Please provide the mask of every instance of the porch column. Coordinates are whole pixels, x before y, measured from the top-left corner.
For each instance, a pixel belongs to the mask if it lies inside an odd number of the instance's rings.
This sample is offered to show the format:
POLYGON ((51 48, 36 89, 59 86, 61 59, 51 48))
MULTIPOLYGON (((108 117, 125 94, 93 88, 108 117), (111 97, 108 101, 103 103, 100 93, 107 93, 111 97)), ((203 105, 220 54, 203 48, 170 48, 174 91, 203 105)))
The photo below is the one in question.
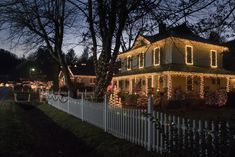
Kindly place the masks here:
POLYGON ((151 88, 154 88, 154 75, 152 75, 151 78, 151 88))
POLYGON ((160 90, 160 84, 159 86, 160 82, 160 77, 161 76, 157 75, 157 92, 161 91, 160 90))
POLYGON ((200 98, 203 99, 204 99, 204 93, 205 95, 204 88, 204 76, 200 76, 200 98))
POLYGON ((119 86, 119 79, 117 79, 117 89, 121 88, 119 86))
POLYGON ((172 78, 170 74, 167 74, 167 98, 169 101, 172 97, 172 78))
POLYGON ((226 91, 229 92, 230 92, 230 77, 226 77, 226 91))
POLYGON ((129 81, 129 94, 132 94, 132 88, 133 90, 132 85, 133 87, 132 82, 132 78, 130 78, 129 81))
POLYGON ((145 77, 145 92, 147 96, 148 94, 148 77, 145 77))

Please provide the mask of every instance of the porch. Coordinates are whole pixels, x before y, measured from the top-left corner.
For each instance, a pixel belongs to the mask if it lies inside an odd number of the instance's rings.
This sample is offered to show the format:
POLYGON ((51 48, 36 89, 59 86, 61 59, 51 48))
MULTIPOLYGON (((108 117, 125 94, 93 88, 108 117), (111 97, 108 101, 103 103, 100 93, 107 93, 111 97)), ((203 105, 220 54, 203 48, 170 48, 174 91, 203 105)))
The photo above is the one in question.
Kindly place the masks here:
POLYGON ((131 95, 131 94, 146 95, 144 96, 150 95, 154 95, 160 93, 164 93, 165 97, 169 100, 182 99, 183 93, 190 94, 196 98, 200 99, 204 99, 205 95, 209 92, 214 92, 220 90, 224 90, 227 92, 231 91, 233 87, 233 80, 235 77, 234 75, 219 74, 199 73, 186 72, 166 71, 167 72, 155 73, 137 74, 133 75, 121 76, 114 77, 112 83, 113 87, 117 87, 118 92, 125 93, 131 95))

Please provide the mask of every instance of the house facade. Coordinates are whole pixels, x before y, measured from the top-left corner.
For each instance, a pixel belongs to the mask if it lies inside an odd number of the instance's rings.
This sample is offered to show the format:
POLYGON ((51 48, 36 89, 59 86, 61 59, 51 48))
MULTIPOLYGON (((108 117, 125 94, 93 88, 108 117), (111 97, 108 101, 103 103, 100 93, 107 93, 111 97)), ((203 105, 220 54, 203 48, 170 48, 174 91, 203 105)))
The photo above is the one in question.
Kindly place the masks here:
POLYGON ((168 100, 173 99, 181 92, 189 94, 190 93, 195 97, 203 99, 208 91, 215 91, 221 89, 228 91, 232 90, 235 76, 233 72, 223 69, 223 54, 228 53, 229 49, 223 45, 209 41, 196 35, 184 24, 161 33, 151 36, 140 35, 136 40, 133 47, 129 50, 118 55, 118 58, 121 62, 121 68, 118 74, 115 75, 112 81, 112 84, 117 87, 118 90, 129 94, 141 94, 146 95, 161 92, 165 94, 168 100))
MULTIPOLYGON (((85 63, 84 63, 76 65, 70 66, 68 66, 68 67, 70 74, 70 78, 74 84, 74 86, 79 90, 77 91, 82 91, 86 90, 93 91, 95 86, 96 78, 95 73, 95 69, 93 65, 89 65, 85 63)), ((65 86, 65 79, 62 71, 61 70, 58 76, 59 82, 59 87, 61 88, 65 86)))

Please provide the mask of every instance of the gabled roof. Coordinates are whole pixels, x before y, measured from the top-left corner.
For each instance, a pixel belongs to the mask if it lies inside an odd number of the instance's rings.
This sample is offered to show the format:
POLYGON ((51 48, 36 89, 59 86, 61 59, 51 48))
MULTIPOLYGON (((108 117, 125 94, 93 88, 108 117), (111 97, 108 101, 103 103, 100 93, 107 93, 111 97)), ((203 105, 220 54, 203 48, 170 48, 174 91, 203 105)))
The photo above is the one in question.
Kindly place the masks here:
POLYGON ((155 35, 151 36, 148 36, 144 35, 142 36, 151 42, 155 42, 162 39, 169 37, 177 37, 185 39, 189 39, 190 40, 202 42, 217 45, 221 45, 222 47, 222 44, 217 42, 212 41, 208 39, 203 38, 198 35, 195 34, 186 24, 186 23, 183 24, 166 30, 165 33, 159 33, 155 35))
MULTIPOLYGON (((223 44, 216 42, 212 41, 208 39, 203 38, 198 35, 195 34, 186 24, 187 23, 182 23, 184 24, 171 28, 170 28, 165 31, 164 32, 149 36, 147 35, 140 35, 140 37, 142 37, 146 39, 151 43, 153 43, 160 40, 165 39, 169 37, 176 37, 184 39, 206 43, 220 46, 224 46, 223 44)), ((124 53, 128 52, 130 50, 123 52, 124 53)), ((130 48, 132 49, 136 48, 134 47, 130 48)))
POLYGON ((223 44, 226 46, 229 47, 230 51, 234 53, 235 53, 235 39, 230 41, 229 41, 223 44))
POLYGON ((91 76, 95 76, 95 67, 92 65, 88 65, 84 63, 85 64, 82 64, 70 66, 69 67, 73 75, 84 75, 91 76))

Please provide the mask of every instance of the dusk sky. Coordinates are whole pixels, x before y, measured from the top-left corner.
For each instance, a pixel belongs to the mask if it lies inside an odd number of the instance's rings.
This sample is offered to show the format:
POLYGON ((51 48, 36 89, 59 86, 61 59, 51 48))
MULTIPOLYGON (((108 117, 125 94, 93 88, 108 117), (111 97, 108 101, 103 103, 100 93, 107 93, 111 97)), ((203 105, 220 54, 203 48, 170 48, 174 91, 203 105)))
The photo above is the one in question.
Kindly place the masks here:
MULTIPOLYGON (((20 57, 22 57, 24 53, 26 56, 32 52, 34 51, 28 51, 28 49, 23 45, 17 45, 16 46, 15 41, 8 40, 9 34, 7 30, 1 30, 0 33, 0 49, 4 49, 9 51, 15 54, 20 57)), ((82 50, 83 52, 83 47, 81 46, 76 45, 76 41, 79 40, 74 37, 68 37, 64 40, 66 40, 66 46, 64 46, 64 50, 66 53, 69 49, 73 48, 78 56, 81 55, 82 50)))

